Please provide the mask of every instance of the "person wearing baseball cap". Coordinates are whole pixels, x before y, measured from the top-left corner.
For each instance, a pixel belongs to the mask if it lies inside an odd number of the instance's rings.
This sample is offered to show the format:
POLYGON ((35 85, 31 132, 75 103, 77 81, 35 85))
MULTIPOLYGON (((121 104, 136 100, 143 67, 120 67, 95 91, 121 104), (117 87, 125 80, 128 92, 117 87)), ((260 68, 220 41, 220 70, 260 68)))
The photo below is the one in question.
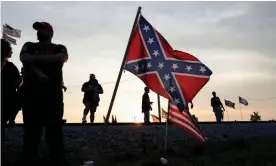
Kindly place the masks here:
POLYGON ((33 25, 33 29, 37 30, 37 38, 38 42, 27 42, 24 44, 20 53, 20 59, 24 68, 24 92, 26 93, 22 111, 23 112, 24 128, 23 151, 25 165, 36 165, 35 160, 38 154, 37 154, 41 133, 44 127, 46 128, 46 134, 48 145, 49 146, 52 165, 64 165, 63 150, 63 135, 62 126, 63 104, 63 94, 62 90, 63 76, 63 64, 67 61, 68 57, 67 49, 64 45, 52 43, 53 34, 54 34, 53 28, 48 22, 35 22, 33 25))

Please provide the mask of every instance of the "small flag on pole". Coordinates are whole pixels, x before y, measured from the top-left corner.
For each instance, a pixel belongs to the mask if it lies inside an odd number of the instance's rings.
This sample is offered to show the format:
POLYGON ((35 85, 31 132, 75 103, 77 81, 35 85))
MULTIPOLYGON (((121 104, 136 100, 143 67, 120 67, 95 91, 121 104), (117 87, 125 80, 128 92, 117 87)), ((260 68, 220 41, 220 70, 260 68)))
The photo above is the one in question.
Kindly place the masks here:
POLYGON ((248 106, 248 104, 247 100, 239 96, 239 103, 244 104, 242 105, 248 106))
POLYGON ((231 102, 232 101, 225 100, 225 105, 228 107, 235 109, 235 103, 231 102))
POLYGON ((21 30, 12 28, 12 27, 7 24, 6 24, 4 25, 3 26, 3 33, 4 33, 10 36, 14 37, 21 38, 21 30))
POLYGON ((151 115, 151 116, 153 120, 155 123, 159 123, 160 121, 158 117, 152 114, 151 115))
POLYGON ((161 117, 164 119, 167 119, 167 114, 168 114, 162 107, 162 113, 161 117))
POLYGON ((3 34, 3 39, 14 45, 17 45, 16 40, 10 37, 4 33, 3 34))

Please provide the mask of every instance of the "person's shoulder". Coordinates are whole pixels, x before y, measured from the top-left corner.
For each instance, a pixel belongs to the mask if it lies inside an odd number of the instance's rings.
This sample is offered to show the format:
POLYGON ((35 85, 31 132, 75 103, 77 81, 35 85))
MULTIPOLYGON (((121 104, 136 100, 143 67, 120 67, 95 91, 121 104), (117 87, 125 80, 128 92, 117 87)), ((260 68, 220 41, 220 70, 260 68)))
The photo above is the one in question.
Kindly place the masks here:
POLYGON ((6 60, 6 65, 8 65, 8 66, 17 68, 14 64, 13 62, 7 61, 6 60))
POLYGON ((39 44, 36 42, 25 42, 23 45, 23 47, 26 47, 35 45, 39 44))
POLYGON ((34 48, 38 43, 32 42, 27 42, 23 44, 22 49, 22 50, 20 51, 25 52, 30 49, 34 48))
POLYGON ((18 69, 14 63, 9 61, 7 61, 6 64, 10 69, 18 71, 18 69))
POLYGON ((60 44, 56 44, 52 43, 55 47, 55 49, 59 52, 66 53, 67 55, 67 49, 65 45, 60 44))

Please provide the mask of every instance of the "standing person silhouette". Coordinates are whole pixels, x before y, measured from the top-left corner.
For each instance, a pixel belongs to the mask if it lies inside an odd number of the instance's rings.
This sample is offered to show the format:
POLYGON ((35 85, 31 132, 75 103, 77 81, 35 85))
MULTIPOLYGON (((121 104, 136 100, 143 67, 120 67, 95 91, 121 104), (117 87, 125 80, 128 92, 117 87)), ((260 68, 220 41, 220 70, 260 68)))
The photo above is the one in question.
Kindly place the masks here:
POLYGON ((211 101, 211 105, 213 109, 214 114, 215 113, 216 120, 219 124, 223 119, 223 111, 225 111, 225 109, 219 97, 216 96, 216 92, 212 92, 213 97, 212 97, 211 101))
POLYGON ((16 111, 17 95, 16 93, 21 81, 21 77, 20 76, 19 71, 15 65, 11 62, 8 61, 8 58, 11 58, 12 53, 12 48, 10 44, 10 43, 3 39, 1 39, 1 148, 3 147, 5 130, 8 121, 11 120, 13 115, 16 111))
POLYGON ((33 27, 37 32, 38 43, 26 42, 23 46, 20 55, 20 59, 23 64, 24 70, 24 87, 27 94, 23 110, 24 128, 23 153, 24 165, 37 165, 36 161, 38 153, 38 148, 42 132, 44 127, 46 128, 46 138, 50 151, 50 155, 51 165, 64 165, 63 150, 63 136, 62 125, 63 103, 63 94, 61 86, 63 79, 62 69, 63 65, 68 59, 67 49, 64 45, 51 43, 51 41, 54 33, 53 28, 48 22, 34 22, 33 27))
POLYGON ((147 87, 144 88, 144 93, 142 97, 142 113, 144 113, 144 123, 146 124, 150 123, 150 119, 149 121, 150 116, 150 112, 152 109, 151 104, 153 104, 153 102, 151 102, 148 93, 149 95, 150 89, 147 87))
POLYGON ((86 117, 90 110, 90 123, 94 123, 95 113, 99 104, 100 100, 99 94, 104 94, 102 86, 99 84, 94 74, 90 74, 90 76, 89 81, 84 83, 81 90, 84 92, 83 104, 85 105, 85 110, 84 108, 83 114, 82 123, 86 123, 86 117))

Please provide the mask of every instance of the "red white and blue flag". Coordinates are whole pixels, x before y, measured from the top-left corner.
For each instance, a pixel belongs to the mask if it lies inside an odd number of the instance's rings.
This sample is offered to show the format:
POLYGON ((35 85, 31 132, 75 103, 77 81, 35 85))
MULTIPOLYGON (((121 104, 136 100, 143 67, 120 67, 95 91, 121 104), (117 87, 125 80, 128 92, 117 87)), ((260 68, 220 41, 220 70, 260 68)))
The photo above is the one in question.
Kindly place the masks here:
POLYGON ((160 121, 158 117, 152 114, 151 115, 153 122, 158 123, 160 123, 160 121))
POLYGON ((243 105, 247 106, 248 104, 247 100, 239 96, 239 103, 243 104, 243 105))
POLYGON ((141 79, 151 90, 173 102, 182 113, 192 100, 201 89, 209 80, 212 71, 195 57, 187 53, 179 51, 173 49, 162 35, 140 14, 140 17, 132 38, 130 40, 130 45, 128 55, 125 66, 125 70, 129 71, 141 79))
POLYGON ((200 127, 194 119, 193 121, 193 118, 188 110, 181 112, 178 110, 176 106, 170 103, 169 108, 169 121, 173 123, 175 125, 181 128, 182 128, 197 139, 202 142, 205 142, 205 137, 200 127))

